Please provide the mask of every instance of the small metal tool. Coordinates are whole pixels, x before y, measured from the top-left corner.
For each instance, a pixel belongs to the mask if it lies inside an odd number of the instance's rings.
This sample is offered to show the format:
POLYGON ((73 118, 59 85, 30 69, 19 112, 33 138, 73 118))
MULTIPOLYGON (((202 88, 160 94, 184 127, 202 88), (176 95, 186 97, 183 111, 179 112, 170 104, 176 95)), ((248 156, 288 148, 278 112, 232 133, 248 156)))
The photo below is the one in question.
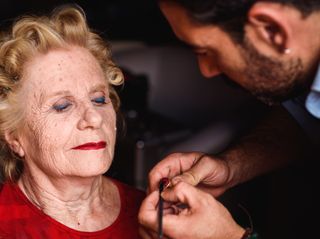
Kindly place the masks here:
POLYGON ((159 196, 158 213, 158 238, 161 239, 163 238, 163 230, 162 226, 163 214, 163 197, 162 199, 161 194, 165 188, 169 185, 169 179, 167 178, 162 178, 159 183, 159 196))

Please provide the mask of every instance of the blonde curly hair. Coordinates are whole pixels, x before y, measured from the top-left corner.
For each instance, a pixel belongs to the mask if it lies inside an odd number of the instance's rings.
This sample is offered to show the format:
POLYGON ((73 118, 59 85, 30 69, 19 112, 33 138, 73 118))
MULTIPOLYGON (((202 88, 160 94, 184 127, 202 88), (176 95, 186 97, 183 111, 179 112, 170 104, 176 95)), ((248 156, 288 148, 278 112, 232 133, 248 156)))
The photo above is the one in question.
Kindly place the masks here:
POLYGON ((85 15, 81 8, 77 6, 64 6, 54 10, 50 16, 25 16, 16 21, 9 32, 1 34, 0 47, 0 163, 1 171, 0 176, 5 180, 16 181, 20 177, 23 167, 22 160, 14 153, 11 150, 5 139, 5 132, 10 132, 14 133, 22 122, 24 117, 23 106, 17 99, 17 95, 25 64, 36 54, 40 53, 44 54, 53 49, 61 48, 65 48, 71 45, 83 47, 89 50, 99 63, 110 86, 110 96, 117 112, 119 105, 119 99, 112 85, 119 85, 123 83, 123 76, 121 71, 112 61, 109 47, 105 41, 97 34, 90 30, 86 21, 85 15))

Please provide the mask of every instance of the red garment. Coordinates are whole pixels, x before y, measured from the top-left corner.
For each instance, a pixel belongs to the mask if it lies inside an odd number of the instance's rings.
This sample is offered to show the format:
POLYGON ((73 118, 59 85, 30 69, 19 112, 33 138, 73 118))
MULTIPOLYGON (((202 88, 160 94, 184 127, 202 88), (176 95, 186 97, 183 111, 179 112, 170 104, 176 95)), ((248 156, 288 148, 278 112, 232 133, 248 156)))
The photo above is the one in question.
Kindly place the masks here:
POLYGON ((121 209, 118 217, 112 225, 102 230, 95 232, 83 232, 72 229, 58 222, 44 213, 31 203, 16 184, 6 183, 2 186, 0 193, 0 239, 85 239, 135 239, 140 238, 138 235, 138 224, 137 217, 139 208, 145 194, 142 192, 117 181, 113 180, 113 181, 117 186, 120 194, 121 202, 121 209))

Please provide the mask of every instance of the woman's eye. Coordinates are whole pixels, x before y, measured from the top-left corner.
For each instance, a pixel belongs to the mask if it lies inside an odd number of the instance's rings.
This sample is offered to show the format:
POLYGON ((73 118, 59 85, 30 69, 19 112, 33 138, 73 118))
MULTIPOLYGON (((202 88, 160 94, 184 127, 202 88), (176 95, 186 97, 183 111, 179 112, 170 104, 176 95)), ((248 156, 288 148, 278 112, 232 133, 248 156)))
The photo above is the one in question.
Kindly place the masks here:
POLYGON ((71 104, 72 103, 67 102, 65 103, 59 104, 55 104, 53 107, 54 110, 58 112, 62 112, 66 110, 71 104))
POLYGON ((92 99, 92 102, 97 105, 103 105, 107 103, 106 100, 107 99, 103 96, 101 97, 99 97, 92 99))

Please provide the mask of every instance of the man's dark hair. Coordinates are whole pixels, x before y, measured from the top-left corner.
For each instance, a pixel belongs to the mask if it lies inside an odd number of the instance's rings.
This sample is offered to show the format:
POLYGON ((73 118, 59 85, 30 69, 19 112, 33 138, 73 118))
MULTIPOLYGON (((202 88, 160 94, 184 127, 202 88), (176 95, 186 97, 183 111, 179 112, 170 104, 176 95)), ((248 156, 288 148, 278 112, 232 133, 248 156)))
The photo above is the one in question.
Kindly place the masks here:
MULTIPOLYGON (((190 16, 196 23, 201 24, 215 24, 219 26, 224 30, 230 34, 235 38, 242 39, 243 35, 243 28, 247 18, 247 13, 248 11, 254 3, 259 2, 258 0, 158 0, 161 2, 170 2, 175 3, 179 5, 187 10, 190 16)), ((303 16, 307 16, 314 11, 320 10, 320 0, 259 0, 263 1, 272 2, 287 5, 297 8, 301 12, 303 16)))

